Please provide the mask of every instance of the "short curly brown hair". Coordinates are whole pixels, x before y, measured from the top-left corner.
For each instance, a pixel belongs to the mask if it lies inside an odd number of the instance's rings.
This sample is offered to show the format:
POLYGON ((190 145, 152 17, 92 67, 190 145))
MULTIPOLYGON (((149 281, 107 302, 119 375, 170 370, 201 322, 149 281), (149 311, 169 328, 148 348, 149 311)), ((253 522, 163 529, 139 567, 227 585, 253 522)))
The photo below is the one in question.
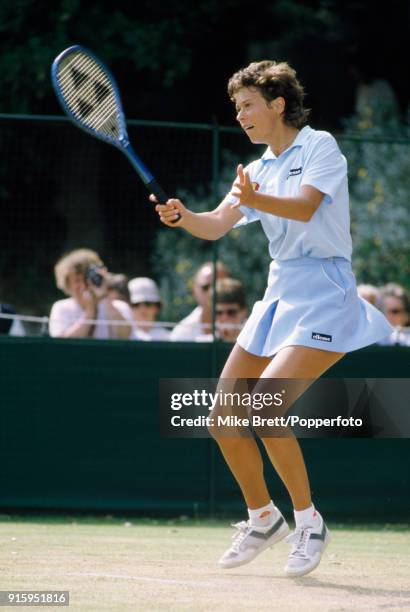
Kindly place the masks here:
POLYGON ((310 110, 303 107, 303 102, 305 95, 304 88, 297 79, 295 70, 286 62, 278 62, 267 60, 253 63, 233 74, 228 83, 228 93, 232 101, 235 101, 235 96, 241 88, 254 88, 258 89, 265 100, 269 103, 277 97, 283 97, 285 101, 284 121, 287 125, 299 128, 303 126, 307 121, 310 110))

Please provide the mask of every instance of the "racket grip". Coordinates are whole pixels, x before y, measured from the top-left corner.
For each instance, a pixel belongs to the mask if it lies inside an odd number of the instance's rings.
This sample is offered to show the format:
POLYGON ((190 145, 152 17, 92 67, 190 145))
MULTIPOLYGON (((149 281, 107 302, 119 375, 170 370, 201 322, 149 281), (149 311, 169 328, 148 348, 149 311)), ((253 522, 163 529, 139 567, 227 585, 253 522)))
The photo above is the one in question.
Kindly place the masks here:
MULTIPOLYGON (((153 180, 148 183, 147 186, 148 189, 156 198, 159 204, 165 204, 168 199, 169 199, 167 195, 162 188, 157 182, 154 178, 153 180)), ((177 218, 173 223, 177 222, 181 217, 179 213, 177 218)))
POLYGON ((154 178, 146 185, 148 189, 156 198, 158 202, 158 203, 165 204, 168 199, 169 199, 167 195, 162 188, 157 182, 154 178))

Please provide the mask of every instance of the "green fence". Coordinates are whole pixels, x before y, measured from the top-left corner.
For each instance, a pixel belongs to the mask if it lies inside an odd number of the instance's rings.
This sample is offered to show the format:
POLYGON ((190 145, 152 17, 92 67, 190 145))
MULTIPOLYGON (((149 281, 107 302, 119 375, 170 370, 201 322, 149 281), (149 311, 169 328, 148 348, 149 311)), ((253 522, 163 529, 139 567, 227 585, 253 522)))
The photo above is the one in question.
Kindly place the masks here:
MULTIPOLYGON (((0 357, 2 381, 0 420, 0 508, 4 511, 8 509, 44 509, 136 512, 146 515, 238 515, 244 510, 240 494, 213 441, 206 439, 179 440, 161 438, 159 432, 158 383, 160 378, 204 378, 217 376, 230 349, 227 344, 153 343, 1 337, 0 342, 0 357)), ((310 471, 313 494, 328 517, 387 522, 408 519, 410 508, 410 439, 343 439, 301 440, 310 471)), ((410 349, 374 346, 348 355, 327 374, 336 377, 409 377, 410 349)), ((267 466, 266 473, 274 499, 290 511, 289 500, 282 485, 267 466)))

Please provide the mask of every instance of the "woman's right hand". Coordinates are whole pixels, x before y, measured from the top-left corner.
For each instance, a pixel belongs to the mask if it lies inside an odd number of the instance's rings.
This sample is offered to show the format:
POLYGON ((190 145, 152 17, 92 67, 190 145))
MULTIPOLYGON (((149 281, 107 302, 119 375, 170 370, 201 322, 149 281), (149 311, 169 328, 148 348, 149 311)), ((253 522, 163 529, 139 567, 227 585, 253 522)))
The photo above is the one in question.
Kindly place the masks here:
POLYGON ((189 212, 179 199, 170 198, 165 204, 159 204, 155 196, 152 193, 149 198, 151 202, 156 203, 155 209, 159 216, 162 223, 163 223, 169 227, 179 227, 183 225, 189 212))

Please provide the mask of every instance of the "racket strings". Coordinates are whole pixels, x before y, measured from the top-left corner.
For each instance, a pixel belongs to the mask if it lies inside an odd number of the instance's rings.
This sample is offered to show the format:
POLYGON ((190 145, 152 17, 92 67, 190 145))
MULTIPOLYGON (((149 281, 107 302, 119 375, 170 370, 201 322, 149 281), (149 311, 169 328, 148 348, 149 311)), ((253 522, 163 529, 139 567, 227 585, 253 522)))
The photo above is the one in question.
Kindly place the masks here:
MULTIPOLYGON (((66 102, 70 107, 75 109, 76 103, 81 104, 89 105, 91 110, 95 109, 94 88, 94 76, 93 72, 97 73, 96 69, 92 70, 93 66, 85 65, 85 62, 76 62, 77 66, 72 65, 77 58, 76 58, 60 69, 59 78, 60 86, 64 94, 66 102), (87 73, 80 70, 81 67, 87 69, 87 73)), ((86 118, 87 114, 83 117, 86 118)))
POLYGON ((95 103, 100 103, 102 99, 112 93, 112 88, 110 82, 105 74, 98 65, 93 62, 88 57, 77 55, 60 70, 59 78, 60 84, 63 90, 69 103, 76 99, 76 96, 81 95, 83 100, 85 96, 92 103, 91 106, 95 107, 95 103), (103 85, 100 80, 96 80, 95 76, 105 82, 103 85), (104 90, 106 96, 101 96, 104 90))
MULTIPOLYGON (((73 66, 67 66, 65 70, 68 73, 62 86, 65 96, 66 102, 77 116, 81 119, 90 127, 97 130, 101 128, 104 124, 116 111, 115 97, 109 82, 100 68, 88 61, 87 70, 87 74, 82 73, 79 78, 78 73, 67 70, 73 66), (103 85, 98 79, 102 79, 107 82, 103 85), (101 102, 105 97, 105 103, 101 102)), ((110 122, 111 127, 113 122, 110 122)))
POLYGON ((58 79, 65 102, 77 119, 93 130, 101 132, 111 138, 120 138, 120 132, 117 117, 117 105, 114 90, 108 77, 99 65, 95 63, 92 59, 83 53, 77 53, 62 65, 59 70, 58 79))

